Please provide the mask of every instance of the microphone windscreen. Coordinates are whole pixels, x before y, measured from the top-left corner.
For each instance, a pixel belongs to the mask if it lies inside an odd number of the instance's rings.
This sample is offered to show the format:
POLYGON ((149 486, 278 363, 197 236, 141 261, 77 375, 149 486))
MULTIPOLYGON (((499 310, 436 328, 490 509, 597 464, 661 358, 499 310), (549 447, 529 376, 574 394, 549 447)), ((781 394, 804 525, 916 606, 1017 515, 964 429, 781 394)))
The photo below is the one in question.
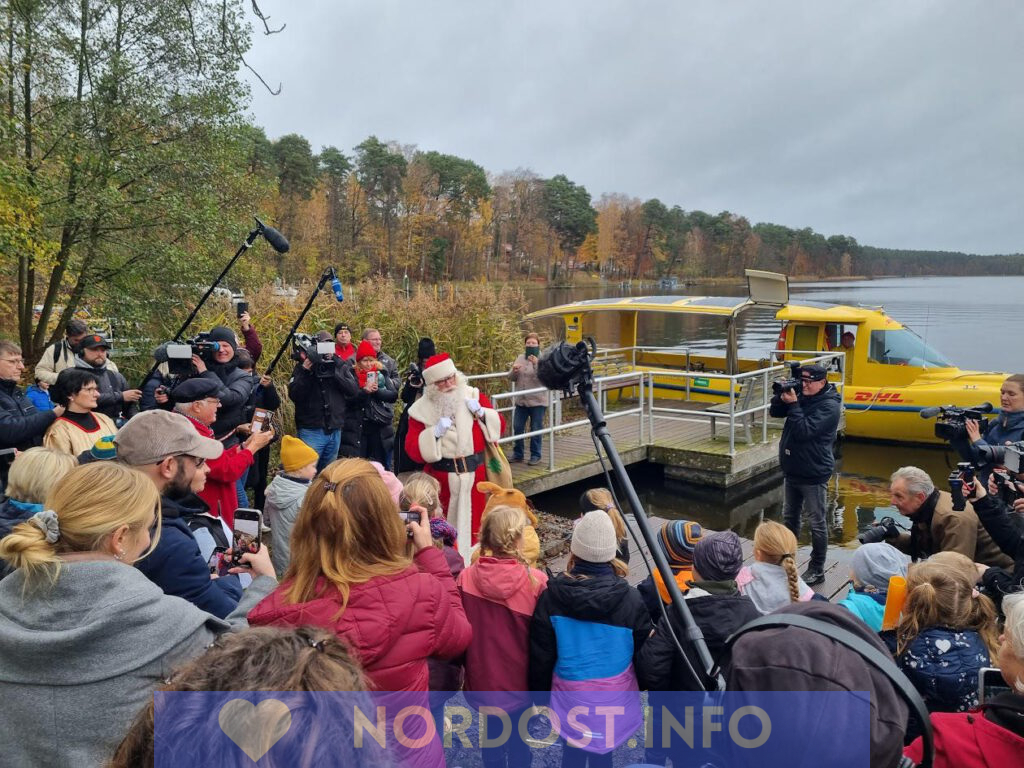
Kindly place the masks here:
POLYGON ((922 408, 919 414, 921 418, 926 419, 933 418, 941 413, 941 407, 925 407, 927 408, 922 408))
POLYGON ((287 239, 277 230, 271 227, 264 225, 261 232, 263 236, 272 247, 279 253, 286 253, 290 250, 290 245, 287 239))
POLYGON ((989 402, 984 402, 977 406, 973 410, 979 411, 983 413, 990 413, 993 409, 993 405, 989 402))
POLYGON ((334 277, 331 282, 333 292, 338 302, 343 302, 344 298, 341 284, 338 278, 334 277))

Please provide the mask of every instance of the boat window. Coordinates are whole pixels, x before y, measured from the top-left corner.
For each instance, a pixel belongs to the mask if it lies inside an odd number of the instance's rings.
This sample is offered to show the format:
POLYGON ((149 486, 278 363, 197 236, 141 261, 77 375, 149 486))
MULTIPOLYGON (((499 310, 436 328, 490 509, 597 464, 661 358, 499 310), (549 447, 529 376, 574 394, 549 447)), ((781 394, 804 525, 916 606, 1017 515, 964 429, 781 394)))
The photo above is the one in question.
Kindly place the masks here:
POLYGON ((906 365, 926 368, 931 367, 954 367, 942 355, 928 346, 925 341, 908 329, 882 331, 871 331, 868 358, 871 362, 893 365, 906 365))
POLYGON ((796 325, 794 329, 793 342, 792 350, 796 351, 817 351, 819 326, 803 325, 796 325))

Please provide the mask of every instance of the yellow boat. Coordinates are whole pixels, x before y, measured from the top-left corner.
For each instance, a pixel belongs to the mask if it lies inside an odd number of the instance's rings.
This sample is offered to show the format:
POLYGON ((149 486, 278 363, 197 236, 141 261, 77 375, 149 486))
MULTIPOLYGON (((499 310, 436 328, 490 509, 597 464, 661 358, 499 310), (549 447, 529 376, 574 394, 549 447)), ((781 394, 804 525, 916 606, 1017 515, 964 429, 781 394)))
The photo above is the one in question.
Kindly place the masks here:
MULTIPOLYGON (((614 352, 631 367, 648 371, 674 371, 674 375, 654 378, 655 396, 699 401, 726 402, 731 388, 729 380, 706 377, 705 373, 736 374, 759 370, 775 363, 834 353, 834 367, 828 378, 841 387, 845 406, 846 435, 886 441, 941 444, 934 434, 934 420, 919 418, 922 408, 950 404, 967 407, 990 401, 998 413, 999 389, 1007 373, 960 370, 908 328, 887 315, 882 308, 815 303, 790 304, 787 275, 747 269, 748 297, 652 296, 586 300, 535 311, 525 318, 530 321, 551 318, 561 318, 563 339, 572 343, 593 335, 605 347, 605 357, 614 352), (643 347, 637 344, 638 317, 644 312, 695 318, 718 318, 725 323, 725 354, 683 352, 685 342, 674 348, 643 347), (737 350, 738 317, 754 307, 776 307, 775 318, 781 322, 777 346, 759 358, 741 358, 737 350)), ((707 335, 699 323, 691 323, 691 329, 707 335)))

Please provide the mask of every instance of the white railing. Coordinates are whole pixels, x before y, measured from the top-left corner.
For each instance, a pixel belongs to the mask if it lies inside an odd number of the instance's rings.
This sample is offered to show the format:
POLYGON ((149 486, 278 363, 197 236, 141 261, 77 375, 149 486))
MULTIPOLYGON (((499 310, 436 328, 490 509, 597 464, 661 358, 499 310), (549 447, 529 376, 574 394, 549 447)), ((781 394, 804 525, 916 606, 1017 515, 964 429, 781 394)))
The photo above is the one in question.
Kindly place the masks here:
MULTIPOLYGON (((650 444, 655 441, 657 420, 711 421, 713 437, 719 421, 728 426, 729 455, 735 455, 737 427, 748 433, 748 442, 753 442, 751 432, 760 420, 760 442, 768 442, 768 417, 772 392, 771 381, 789 376, 789 365, 778 362, 752 371, 732 375, 721 373, 664 368, 635 369, 635 353, 648 351, 669 352, 683 355, 689 368, 690 350, 677 347, 626 347, 598 350, 595 361, 628 354, 630 371, 594 377, 594 394, 602 408, 606 421, 632 416, 637 416, 640 446, 650 444), (608 411, 608 390, 635 390, 637 403, 631 407, 608 411), (677 390, 686 394, 677 406, 667 399, 658 404, 655 394, 667 381, 678 380, 677 390), (710 407, 694 407, 690 397, 694 392, 708 392, 724 396, 724 401, 710 407)), ((509 381, 509 389, 489 393, 491 404, 511 422, 517 397, 543 393, 547 399, 544 427, 519 434, 509 434, 498 440, 502 445, 542 435, 547 444, 547 461, 549 470, 554 470, 558 434, 590 423, 586 418, 563 421, 563 394, 542 388, 519 390, 509 381)), ((840 375, 835 384, 841 393, 845 357, 841 352, 797 351, 805 364, 818 363, 827 367, 836 366, 840 375)), ((471 376, 467 378, 478 385, 498 379, 508 382, 508 372, 504 371, 471 376)), ((767 358, 774 361, 777 354, 795 354, 791 351, 773 352, 767 358)))

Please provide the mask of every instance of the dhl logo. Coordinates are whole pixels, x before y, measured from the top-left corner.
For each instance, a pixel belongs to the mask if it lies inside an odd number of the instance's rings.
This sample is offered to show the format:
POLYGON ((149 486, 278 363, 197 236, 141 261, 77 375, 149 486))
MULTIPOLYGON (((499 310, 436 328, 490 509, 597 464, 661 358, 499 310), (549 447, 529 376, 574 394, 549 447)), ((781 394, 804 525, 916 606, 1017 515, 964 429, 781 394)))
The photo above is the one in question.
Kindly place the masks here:
POLYGON ((901 393, 895 392, 883 392, 875 393, 864 391, 856 391, 853 398, 854 402, 864 402, 871 401, 881 403, 904 403, 909 401, 904 400, 901 393))

